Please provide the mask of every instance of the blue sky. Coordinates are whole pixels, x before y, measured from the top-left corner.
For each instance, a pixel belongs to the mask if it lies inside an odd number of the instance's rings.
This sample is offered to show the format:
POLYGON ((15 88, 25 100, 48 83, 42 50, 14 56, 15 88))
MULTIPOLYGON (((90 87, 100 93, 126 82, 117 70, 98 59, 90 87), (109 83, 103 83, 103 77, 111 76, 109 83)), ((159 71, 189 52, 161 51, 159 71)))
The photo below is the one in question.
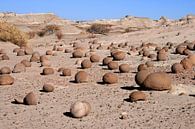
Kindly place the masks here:
POLYGON ((147 17, 155 19, 159 19, 161 15, 162 16, 166 16, 172 19, 177 19, 187 14, 195 14, 195 0, 54 0, 0 0, 0 12, 9 11, 19 13, 35 13, 48 12, 52 12, 61 17, 66 19, 77 20, 88 20, 101 19, 120 18, 126 15, 138 16, 147 17))

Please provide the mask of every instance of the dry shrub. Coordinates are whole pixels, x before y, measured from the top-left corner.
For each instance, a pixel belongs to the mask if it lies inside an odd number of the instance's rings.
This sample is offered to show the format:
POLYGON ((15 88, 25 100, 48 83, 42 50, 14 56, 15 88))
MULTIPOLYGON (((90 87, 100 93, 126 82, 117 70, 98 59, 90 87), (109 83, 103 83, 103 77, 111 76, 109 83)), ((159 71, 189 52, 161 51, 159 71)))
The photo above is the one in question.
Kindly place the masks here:
POLYGON ((90 26, 87 30, 87 32, 95 34, 104 34, 109 32, 110 30, 110 25, 108 24, 100 24, 94 23, 96 24, 92 24, 91 27, 90 26))
POLYGON ((8 41, 13 43, 19 46, 26 46, 27 44, 28 36, 23 32, 22 32, 13 25, 9 23, 5 22, 1 22, 0 20, 0 40, 3 41, 7 42, 8 41))
POLYGON ((46 35, 50 35, 55 33, 59 31, 60 31, 60 27, 57 25, 48 25, 44 27, 41 31, 37 32, 37 35, 41 37, 45 36, 46 35))
POLYGON ((127 33, 137 31, 143 30, 152 29, 149 27, 129 27, 125 29, 124 32, 125 33, 127 33))

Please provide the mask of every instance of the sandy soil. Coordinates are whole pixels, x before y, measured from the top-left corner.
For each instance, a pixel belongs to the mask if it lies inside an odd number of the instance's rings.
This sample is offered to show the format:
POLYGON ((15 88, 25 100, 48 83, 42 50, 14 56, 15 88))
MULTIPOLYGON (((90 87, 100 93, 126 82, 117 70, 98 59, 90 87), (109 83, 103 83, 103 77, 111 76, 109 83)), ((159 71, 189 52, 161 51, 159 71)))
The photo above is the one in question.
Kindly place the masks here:
MULTIPOLYGON (((129 94, 132 92, 140 89, 135 83, 134 78, 137 66, 141 63, 145 63, 149 59, 141 60, 143 58, 135 53, 126 56, 125 60, 119 62, 119 64, 128 63, 131 67, 131 72, 122 74, 117 70, 111 71, 116 73, 119 77, 119 81, 117 84, 109 85, 104 85, 101 83, 103 74, 110 71, 105 66, 101 66, 102 62, 94 63, 91 69, 84 69, 89 75, 89 81, 86 83, 78 84, 73 82, 75 73, 81 70, 80 65, 74 63, 79 59, 71 58, 73 54, 57 51, 57 56, 50 56, 49 58, 52 63, 52 66, 55 70, 55 74, 44 76, 39 74, 42 72, 43 67, 40 67, 40 63, 32 63, 32 67, 26 69, 26 72, 10 74, 15 78, 14 84, 10 86, 0 86, 0 128, 3 129, 84 129, 150 129, 191 129, 195 127, 195 100, 194 96, 189 96, 195 94, 195 83, 194 74, 195 68, 191 71, 186 71, 180 74, 174 74, 170 73, 172 64, 176 62, 180 62, 185 56, 173 54, 169 54, 169 60, 161 62, 154 61, 154 67, 150 71, 166 71, 172 77, 173 83, 173 89, 170 91, 143 91, 147 96, 147 100, 133 103, 128 101, 129 94), (80 119, 72 118, 69 114, 71 104, 78 100, 80 101, 85 100, 91 104, 92 110, 89 115, 80 119), (32 106, 28 106, 20 104, 14 104, 13 102, 15 98, 22 99, 25 95, 31 91, 35 92, 38 98, 38 105, 32 106), (72 68, 72 77, 62 77, 57 70, 61 67, 72 68), (49 83, 54 84, 55 88, 54 92, 46 93, 40 91, 44 83, 49 83), (122 112, 127 112, 127 119, 119 119, 122 112), (181 93, 185 93, 185 95, 178 95, 181 93)), ((163 46, 168 42, 173 42, 175 46, 186 40, 192 41, 195 40, 195 27, 194 23, 189 25, 181 26, 165 27, 122 34, 117 34, 101 35, 97 36, 98 44, 102 44, 103 48, 102 50, 95 49, 94 52, 100 55, 102 59, 110 54, 110 51, 106 49, 106 46, 112 42, 118 44, 126 42, 130 45, 139 46, 144 42, 151 42, 163 46), (180 32, 179 36, 176 35, 180 32)), ((45 54, 46 50, 52 50, 53 45, 62 45, 63 48, 73 48, 70 44, 72 42, 77 42, 85 46, 89 46, 88 41, 93 40, 88 38, 86 35, 65 35, 63 39, 59 42, 56 42, 57 40, 54 35, 32 39, 29 44, 34 50, 40 52, 41 55, 45 54)), ((0 48, 4 48, 10 60, 6 61, 0 61, 0 67, 7 66, 13 69, 14 65, 24 59, 30 59, 31 56, 16 56, 16 53, 12 52, 17 46, 7 42, 0 42, 0 48)), ((120 48, 128 52, 129 48, 120 48)), ((79 60, 88 59, 90 57, 85 57, 79 60)), ((173 48, 169 53, 174 52, 175 48, 173 48)))

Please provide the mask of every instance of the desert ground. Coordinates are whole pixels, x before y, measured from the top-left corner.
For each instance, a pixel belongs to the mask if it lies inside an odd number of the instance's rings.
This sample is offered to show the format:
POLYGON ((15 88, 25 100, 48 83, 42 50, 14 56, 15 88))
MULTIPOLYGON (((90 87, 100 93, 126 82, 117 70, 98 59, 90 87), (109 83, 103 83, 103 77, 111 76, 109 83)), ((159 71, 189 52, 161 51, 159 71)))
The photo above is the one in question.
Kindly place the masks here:
MULTIPOLYGON (((195 53, 195 47, 184 54, 176 54, 175 52, 178 45, 183 43, 184 45, 195 44, 195 16, 187 16, 178 20, 170 20, 163 17, 158 20, 153 20, 146 18, 140 18, 128 16, 118 20, 104 20, 76 22, 77 21, 64 20, 52 14, 27 14, 23 15, 15 14, 2 14, 1 19, 13 24, 21 30, 26 32, 37 31, 47 24, 52 24, 59 25, 63 34, 62 38, 58 39, 55 34, 46 35, 41 37, 37 35, 28 41, 28 47, 33 49, 33 52, 37 52, 41 55, 46 55, 46 50, 51 50, 53 55, 47 55, 50 65, 49 67, 54 68, 54 73, 50 75, 42 75, 42 70, 48 66, 41 67, 41 62, 31 62, 31 67, 26 67, 24 71, 17 73, 11 72, 10 74, 14 79, 13 85, 0 85, 0 129, 193 129, 195 125, 195 67, 183 71, 179 73, 172 73, 171 67, 175 63, 180 63, 181 60, 187 57, 191 54, 195 53), (168 74, 171 79, 171 89, 162 91, 142 89, 135 81, 138 66, 147 62, 148 60, 154 65, 147 69, 151 72, 164 72, 168 74), (130 71, 126 73, 121 73, 118 68, 113 70, 108 69, 107 66, 102 66, 102 61, 105 57, 110 56, 110 52, 114 49, 122 50, 125 54, 124 60, 116 61, 119 65, 125 63, 130 66, 130 71), (89 114, 81 118, 75 118, 70 115, 70 105, 77 101, 87 101, 91 106, 91 110, 89 114), (86 28, 95 23, 108 24, 111 26, 109 32, 105 34, 93 34, 86 32, 86 28), (17 104, 14 99, 21 100, 30 92, 34 92, 38 101, 36 105, 17 104), (81 61, 85 59, 89 59, 92 54, 99 55, 101 61, 92 63, 91 68, 85 69, 81 69, 81 61), (146 100, 133 102, 129 101, 129 95, 135 91, 141 91, 147 96, 146 100), (109 72, 116 74, 118 78, 118 82, 113 84, 105 84, 102 80, 103 75, 109 72), (163 61, 156 60, 157 51, 155 49, 157 46, 161 48, 166 47, 167 49, 168 57, 163 61), (88 82, 80 83, 75 83, 75 74, 79 71, 85 71, 88 75, 88 82), (71 69, 71 76, 62 76, 58 69, 62 67, 71 69), (42 89, 45 83, 52 84, 55 88, 53 92, 43 92, 42 89), (84 56, 81 58, 73 58, 72 54, 76 49, 82 49, 84 56), (143 48, 156 56, 152 59, 139 53, 143 48), (171 47, 167 46, 169 42, 173 45, 171 47), (60 49, 54 50, 54 46, 60 49), (138 48, 133 51, 132 48, 138 48)), ((32 55, 28 55, 18 56, 13 50, 20 47, 10 42, 0 41, 1 57, 5 52, 10 60, 0 60, 0 68, 6 66, 13 70, 15 65, 25 59, 29 61, 32 55)))

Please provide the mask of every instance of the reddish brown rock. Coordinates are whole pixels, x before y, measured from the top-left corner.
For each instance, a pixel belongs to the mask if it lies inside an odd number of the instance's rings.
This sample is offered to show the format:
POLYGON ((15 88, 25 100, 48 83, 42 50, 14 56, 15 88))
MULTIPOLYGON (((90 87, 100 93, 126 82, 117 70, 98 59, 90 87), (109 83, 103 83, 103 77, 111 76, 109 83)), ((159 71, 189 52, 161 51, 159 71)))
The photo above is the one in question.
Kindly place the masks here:
POLYGON ((130 67, 129 64, 121 64, 119 67, 119 71, 122 73, 128 73, 130 71, 130 67))
POLYGON ((133 92, 129 95, 130 102, 131 101, 132 102, 141 101, 145 101, 147 96, 146 95, 144 92, 139 91, 135 91, 133 92))
POLYGON ((103 79, 102 79, 104 83, 109 84, 113 84, 118 82, 118 76, 114 73, 109 73, 111 72, 104 74, 103 79))
POLYGON ((31 92, 27 94, 23 100, 24 104, 29 105, 37 105, 38 102, 37 101, 36 95, 32 92, 31 92))
POLYGON ((14 82, 14 78, 11 76, 7 74, 3 74, 5 75, 0 75, 0 85, 12 85, 14 82))
POLYGON ((167 73, 161 72, 154 72, 156 73, 152 73, 147 76, 143 83, 143 86, 148 89, 160 91, 165 90, 170 90, 172 88, 171 83, 172 85, 172 81, 170 77, 167 73))
POLYGON ((80 71, 76 73, 75 78, 75 82, 78 83, 84 83, 88 81, 88 74, 84 71, 80 71))

